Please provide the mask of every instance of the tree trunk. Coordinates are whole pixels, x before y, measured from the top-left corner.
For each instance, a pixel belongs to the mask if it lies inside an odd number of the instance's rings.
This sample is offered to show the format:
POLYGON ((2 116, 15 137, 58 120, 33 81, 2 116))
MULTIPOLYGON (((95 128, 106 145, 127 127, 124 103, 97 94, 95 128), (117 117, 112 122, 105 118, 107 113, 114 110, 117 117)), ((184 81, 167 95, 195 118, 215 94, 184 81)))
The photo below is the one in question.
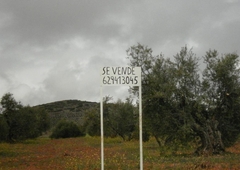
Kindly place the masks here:
POLYGON ((198 149, 194 152, 198 155, 200 155, 209 156, 215 154, 220 154, 225 151, 221 136, 221 132, 218 129, 218 121, 214 120, 207 120, 204 126, 201 126, 195 123, 193 127, 193 129, 199 136, 201 140, 201 146, 197 148, 198 149))
POLYGON ((160 140, 157 136, 158 135, 154 135, 155 138, 159 146, 159 147, 163 146, 160 140))

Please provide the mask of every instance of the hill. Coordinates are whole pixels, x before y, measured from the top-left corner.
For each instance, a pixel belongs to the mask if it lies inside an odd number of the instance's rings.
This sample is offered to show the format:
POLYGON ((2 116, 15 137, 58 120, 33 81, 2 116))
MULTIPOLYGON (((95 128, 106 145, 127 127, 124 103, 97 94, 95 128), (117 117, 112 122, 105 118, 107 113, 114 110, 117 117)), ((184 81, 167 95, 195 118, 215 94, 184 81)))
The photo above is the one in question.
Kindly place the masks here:
POLYGON ((38 107, 43 108, 49 113, 50 121, 51 126, 54 126, 59 120, 64 119, 73 121, 79 124, 82 124, 84 119, 85 111, 91 108, 95 108, 99 107, 99 104, 97 102, 93 102, 76 100, 65 100, 61 101, 58 101, 50 103, 48 103, 36 106, 34 107, 38 107))

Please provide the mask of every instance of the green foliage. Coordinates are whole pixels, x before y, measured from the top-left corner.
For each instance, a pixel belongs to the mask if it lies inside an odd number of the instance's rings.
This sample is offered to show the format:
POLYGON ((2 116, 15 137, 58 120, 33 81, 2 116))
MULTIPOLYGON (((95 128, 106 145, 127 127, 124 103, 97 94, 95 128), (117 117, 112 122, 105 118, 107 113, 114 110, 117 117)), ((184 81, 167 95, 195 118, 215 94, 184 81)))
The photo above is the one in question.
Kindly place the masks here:
POLYGON ((7 140, 8 130, 8 126, 6 121, 4 117, 2 117, 4 116, 0 114, 0 130, 1 128, 0 133, 0 143, 2 141, 6 141, 7 140))
POLYGON ((91 136, 100 136, 100 111, 99 109, 91 108, 92 109, 88 109, 85 113, 83 129, 85 129, 85 133, 91 136))
MULTIPOLYGON (((219 153, 224 150, 224 146, 231 146, 236 140, 240 132, 240 83, 239 56, 236 54, 228 54, 219 56, 217 52, 209 50, 204 57, 205 67, 201 79, 199 68, 199 60, 194 53, 185 46, 174 57, 174 62, 162 55, 153 56, 151 48, 138 44, 135 46, 130 47, 127 51, 131 66, 140 66, 142 69, 142 90, 143 112, 143 118, 145 126, 155 138, 160 146, 182 143, 182 144, 194 141, 195 137, 201 138, 201 144, 196 151, 201 154, 206 151, 210 153, 219 153)), ((131 88, 131 92, 138 95, 138 90, 135 88, 131 88)))
MULTIPOLYGON (((111 97, 106 96, 104 99, 103 106, 104 104, 103 110, 104 137, 114 137, 119 136, 124 140, 131 140, 133 137, 133 133, 135 130, 137 124, 137 120, 138 112, 132 103, 132 100, 128 99, 124 102, 120 100, 114 103, 110 103, 111 97)), ((91 136, 99 136, 100 134, 100 110, 97 108, 93 108, 86 111, 85 116, 84 122, 85 122, 83 127, 84 127, 86 134, 90 135, 91 136)))
POLYGON ((31 108, 33 109, 36 116, 37 121, 36 119, 37 124, 36 124, 39 131, 42 132, 46 132, 50 127, 50 120, 49 115, 46 111, 45 109, 39 107, 39 108, 37 107, 33 107, 35 108, 31 108))
POLYGON ((15 111, 21 109, 19 108, 23 108, 22 107, 21 103, 16 101, 11 93, 6 93, 2 98, 0 103, 4 109, 5 110, 3 112, 4 116, 8 116, 8 114, 10 114, 15 111))
MULTIPOLYGON (((176 86, 175 69, 174 65, 169 59, 165 60, 163 55, 161 55, 154 57, 150 48, 138 44, 137 46, 133 46, 128 50, 128 54, 130 59, 130 65, 135 66, 141 66, 142 70, 142 91, 143 113, 143 123, 146 131, 150 131, 153 136, 157 139, 159 145, 165 144, 165 141, 172 139, 174 135, 176 135, 177 128, 179 127, 178 115, 175 113, 176 107, 176 100, 174 94, 176 90, 176 86)), ((138 90, 133 88, 132 90, 135 95, 138 90)))
MULTIPOLYGON (((142 138, 143 142, 146 142, 150 140, 151 134, 147 127, 143 126, 142 131, 142 138)), ((132 135, 132 138, 136 140, 139 140, 139 127, 137 123, 137 126, 134 131, 132 135)), ((147 124, 142 124, 145 125, 147 124)))
POLYGON ((112 136, 118 135, 119 136, 124 140, 130 140, 132 139, 132 135, 134 131, 135 130, 137 117, 136 112, 131 100, 127 98, 125 102, 119 100, 115 103, 109 103, 105 102, 104 111, 105 111, 104 114, 105 124, 108 129, 109 127, 110 132, 112 132, 112 136))
POLYGON ((1 104, 4 110, 3 109, 3 114, 0 118, 1 121, 0 126, 3 126, 3 131, 1 131, 2 135, 1 139, 4 140, 5 136, 7 136, 6 141, 11 142, 28 139, 31 138, 35 138, 39 136, 48 129, 49 125, 49 120, 46 113, 42 110, 37 109, 22 105, 14 99, 13 95, 9 93, 7 93, 2 97, 1 104))
POLYGON ((62 138, 66 138, 75 137, 84 136, 84 135, 80 130, 78 126, 74 122, 63 120, 61 120, 61 122, 60 120, 54 129, 51 135, 50 134, 50 138, 57 138, 55 139, 62 138))
POLYGON ((204 60, 207 65, 206 69, 204 70, 203 79, 203 86, 202 90, 204 93, 204 101, 208 104, 206 105, 208 112, 208 117, 213 118, 218 121, 218 126, 220 131, 221 131, 223 142, 225 146, 230 146, 236 141, 238 136, 240 132, 240 115, 239 111, 240 105, 240 81, 239 56, 236 54, 227 54, 223 56, 219 56, 216 50, 212 51, 210 50, 205 54, 204 60))
POLYGON ((12 132, 15 140, 24 140, 30 138, 35 138, 41 135, 41 133, 38 129, 37 117, 36 116, 33 110, 29 107, 23 107, 22 109, 18 111, 14 117, 13 125, 12 128, 12 132))
POLYGON ((7 141, 12 142, 12 141, 17 139, 17 137, 15 137, 16 132, 15 132, 17 125, 17 114, 19 110, 23 107, 20 103, 16 101, 11 93, 6 93, 2 98, 0 103, 2 106, 4 110, 3 113, 4 118, 6 121, 8 126, 7 141))

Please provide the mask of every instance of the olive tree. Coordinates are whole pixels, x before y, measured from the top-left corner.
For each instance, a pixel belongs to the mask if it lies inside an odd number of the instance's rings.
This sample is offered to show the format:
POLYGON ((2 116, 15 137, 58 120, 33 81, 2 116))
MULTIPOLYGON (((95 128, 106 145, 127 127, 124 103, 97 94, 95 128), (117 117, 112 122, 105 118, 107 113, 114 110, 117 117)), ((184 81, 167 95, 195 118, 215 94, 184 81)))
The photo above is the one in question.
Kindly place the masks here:
MULTIPOLYGON (((205 154, 218 154, 224 151, 226 146, 231 146, 236 140, 240 132, 240 115, 239 111, 240 105, 240 75, 238 55, 234 54, 219 55, 216 50, 209 50, 203 58, 206 67, 201 76, 199 68, 199 58, 189 49, 185 46, 174 57, 174 61, 164 58, 163 54, 153 56, 151 48, 138 44, 135 46, 130 47, 127 51, 131 66, 140 66, 142 69, 142 89, 143 111, 144 122, 147 128, 156 139, 160 146, 169 143, 177 141, 182 142, 194 142, 196 138, 200 139, 200 145, 196 149, 196 153, 200 155, 205 154)), ((134 94, 138 92, 134 87, 129 90, 134 94)))
POLYGON ((6 93, 2 98, 0 103, 3 109, 2 116, 0 117, 1 123, 2 121, 1 125, 4 125, 4 132, 5 132, 4 136, 6 136, 6 141, 11 142, 28 139, 29 138, 35 138, 39 136, 45 131, 49 128, 49 120, 48 116, 46 112, 40 109, 29 107, 31 106, 24 106, 19 102, 16 101, 11 93, 6 93))
POLYGON ((194 114, 195 120, 195 124, 193 124, 193 128, 198 136, 201 138, 201 145, 196 151, 201 154, 206 152, 211 154, 215 153, 219 153, 225 150, 225 146, 231 146, 236 140, 240 132, 240 75, 238 55, 236 54, 227 54, 220 56, 216 50, 209 50, 206 54, 204 58, 204 62, 206 63, 206 67, 203 73, 202 90, 201 88, 202 98, 201 109, 198 108, 194 114))

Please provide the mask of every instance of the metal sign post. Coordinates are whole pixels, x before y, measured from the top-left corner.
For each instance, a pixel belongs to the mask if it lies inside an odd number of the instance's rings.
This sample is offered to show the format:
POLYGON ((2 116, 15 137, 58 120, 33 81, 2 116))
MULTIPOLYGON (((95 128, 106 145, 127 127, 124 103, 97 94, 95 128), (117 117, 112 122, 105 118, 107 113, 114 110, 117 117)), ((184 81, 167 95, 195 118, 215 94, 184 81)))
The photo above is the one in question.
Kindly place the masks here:
POLYGON ((101 136, 101 170, 104 170, 104 140, 103 119, 103 107, 102 90, 103 86, 138 86, 139 88, 139 135, 140 155, 140 170, 143 170, 143 161, 142 132, 142 98, 141 77, 141 67, 103 67, 101 70, 101 85, 100 94, 101 98, 100 107, 100 112, 101 136))
POLYGON ((139 89, 139 137, 140 153, 140 170, 143 170, 143 147, 142 132, 142 88, 140 84, 139 89))
POLYGON ((101 170, 104 170, 104 137, 103 122, 103 107, 102 92, 102 87, 101 85, 101 89, 100 92, 101 90, 100 94, 101 93, 100 97, 101 95, 100 110, 101 114, 100 115, 100 124, 101 128, 100 126, 101 130, 101 170))

